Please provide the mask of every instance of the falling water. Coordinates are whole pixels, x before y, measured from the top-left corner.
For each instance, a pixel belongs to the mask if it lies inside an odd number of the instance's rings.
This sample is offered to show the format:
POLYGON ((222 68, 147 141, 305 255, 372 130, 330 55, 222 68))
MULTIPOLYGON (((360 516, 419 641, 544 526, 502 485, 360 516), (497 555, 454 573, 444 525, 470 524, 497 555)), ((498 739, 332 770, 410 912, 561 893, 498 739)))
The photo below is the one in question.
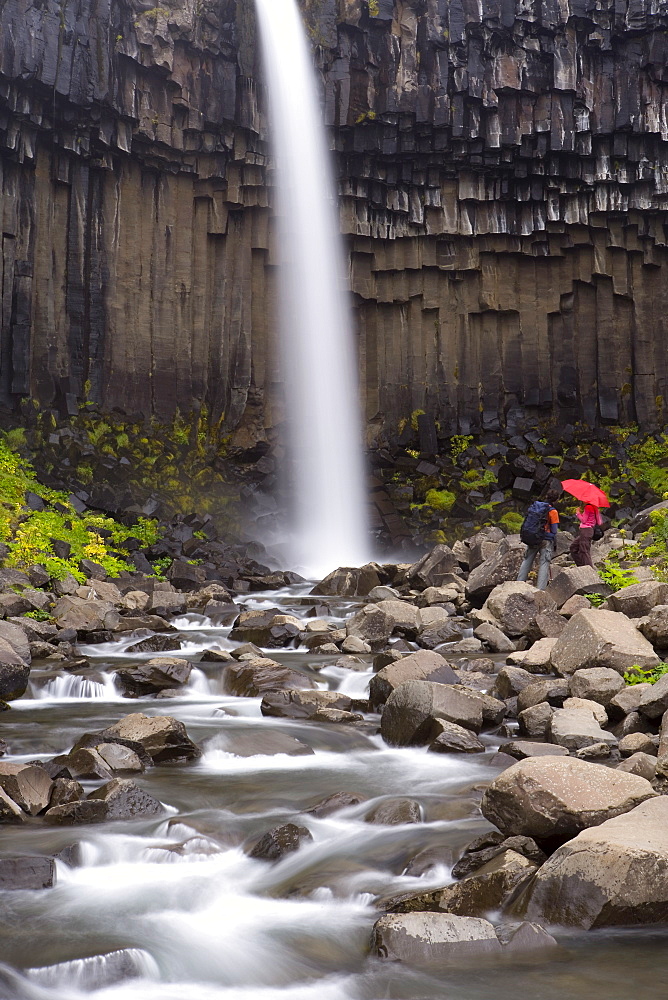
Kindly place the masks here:
POLYGON ((319 575, 341 565, 359 565, 368 559, 363 453, 351 316, 343 279, 343 259, 330 163, 309 47, 296 0, 256 0, 261 32, 278 172, 278 208, 280 217, 282 321, 291 461, 294 466, 291 554, 294 562, 319 575))

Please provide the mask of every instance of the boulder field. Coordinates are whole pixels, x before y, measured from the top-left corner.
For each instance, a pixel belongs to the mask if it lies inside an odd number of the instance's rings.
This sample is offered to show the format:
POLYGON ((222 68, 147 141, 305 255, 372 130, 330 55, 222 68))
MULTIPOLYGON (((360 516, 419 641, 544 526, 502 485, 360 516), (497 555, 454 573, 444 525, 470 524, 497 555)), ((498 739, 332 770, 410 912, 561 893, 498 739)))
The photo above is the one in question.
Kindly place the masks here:
MULTIPOLYGON (((201 664, 220 678, 220 689, 232 697, 257 698, 262 716, 333 727, 348 726, 379 736, 392 749, 421 748, 424 754, 459 755, 491 765, 490 779, 476 785, 488 830, 466 847, 442 886, 381 898, 370 949, 377 957, 428 966, 558 946, 548 929, 558 926, 589 928, 666 922, 668 915, 668 679, 659 669, 668 640, 668 590, 651 579, 611 594, 594 569, 557 563, 546 591, 509 579, 517 572, 518 539, 480 534, 455 546, 439 545, 413 564, 340 568, 312 589, 313 608, 304 616, 276 607, 245 608, 216 580, 186 591, 136 574, 125 579, 33 582, 26 572, 0 570, 6 600, 0 627, 0 696, 8 706, 29 689, 34 663, 85 677, 92 669, 77 645, 123 638, 137 661, 113 670, 114 685, 125 698, 166 698, 188 685, 194 657, 184 655, 173 617, 195 609, 231 627, 229 649, 213 645, 201 655, 201 664), (321 688, 307 673, 279 661, 277 651, 300 647, 319 664, 328 655, 337 666, 372 672, 367 698, 321 688), (646 672, 641 683, 628 683, 635 668, 646 672), (345 609, 334 616, 327 601, 345 609)), ((165 806, 139 785, 146 768, 197 760, 202 752, 175 717, 126 714, 102 731, 83 734, 66 754, 27 762, 10 760, 12 748, 1 742, 0 823, 85 824, 160 816, 165 806)), ((310 813, 323 817, 340 808, 356 808, 362 821, 377 825, 419 825, 424 820, 418 799, 393 797, 371 807, 342 790, 314 806, 310 813)), ((293 821, 272 828, 243 848, 255 859, 269 864, 307 847, 313 837, 296 813, 293 821)), ((251 742, 229 731, 214 746, 242 757, 258 753, 313 754, 304 740, 269 729, 251 742)), ((34 860, 9 859, 5 877, 20 887, 52 885, 53 872, 34 860)), ((422 874, 432 863, 416 856, 412 871, 422 874)))

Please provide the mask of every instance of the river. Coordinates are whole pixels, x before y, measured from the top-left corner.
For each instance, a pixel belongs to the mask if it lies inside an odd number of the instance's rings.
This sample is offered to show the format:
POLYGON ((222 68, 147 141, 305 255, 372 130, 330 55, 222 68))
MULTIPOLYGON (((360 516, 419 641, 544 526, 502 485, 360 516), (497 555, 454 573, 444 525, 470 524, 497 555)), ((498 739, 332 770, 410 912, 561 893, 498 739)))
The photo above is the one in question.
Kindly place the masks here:
MULTIPOLYGON (((668 984, 668 935, 651 930, 559 935, 560 948, 554 952, 426 973, 369 957, 368 946, 378 896, 444 884, 449 878, 449 859, 489 826, 477 809, 482 787, 494 776, 495 738, 486 736, 489 752, 474 757, 386 747, 375 731, 373 715, 360 728, 262 717, 259 699, 229 697, 220 690, 222 664, 206 663, 194 669, 187 690, 177 698, 128 700, 117 695, 109 673, 130 658, 123 642, 83 648, 97 681, 61 674, 51 666, 35 667, 28 694, 3 715, 2 735, 11 751, 4 760, 28 760, 67 751, 82 733, 102 729, 130 711, 175 715, 205 752, 199 761, 150 770, 137 781, 167 805, 167 814, 146 820, 54 829, 39 823, 2 829, 1 854, 64 854, 57 862, 57 884, 51 890, 0 892, 0 1000, 112 1000, 438 1000, 514 1000, 518 995, 534 1000, 664 998, 668 984), (292 820, 308 828, 314 839, 275 864, 249 858, 243 849, 272 827, 292 820), (418 799, 423 822, 380 827, 363 822, 370 807, 393 795, 418 799), (296 737, 315 751, 308 756, 267 755, 237 756, 228 751, 235 741, 251 747, 271 730, 296 737), (366 801, 318 820, 304 811, 339 790, 358 794, 366 801), (402 873, 413 857, 424 848, 436 848, 442 861, 419 877, 402 873)), ((303 649, 267 653, 328 687, 363 698, 371 673, 370 664, 350 661, 356 669, 335 666, 336 657, 316 656, 303 649)), ((231 647, 227 632, 196 614, 177 619, 186 655, 194 661, 208 647, 231 647)), ((281 606, 302 617, 309 606, 302 587, 245 599, 246 607, 281 606)), ((334 619, 346 613, 347 603, 331 604, 334 619)))

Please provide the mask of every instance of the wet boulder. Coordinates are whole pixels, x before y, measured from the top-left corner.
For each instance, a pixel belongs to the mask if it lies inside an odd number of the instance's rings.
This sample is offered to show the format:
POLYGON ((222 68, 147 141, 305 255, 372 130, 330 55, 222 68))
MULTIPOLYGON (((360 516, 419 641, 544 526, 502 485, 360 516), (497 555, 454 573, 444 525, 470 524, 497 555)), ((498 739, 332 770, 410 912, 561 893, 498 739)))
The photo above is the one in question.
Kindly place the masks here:
POLYGON ((610 610, 622 613, 632 619, 641 618, 649 614, 658 606, 665 605, 668 601, 668 584, 657 580, 650 580, 631 585, 623 588, 610 595, 607 600, 607 604, 610 610))
POLYGON ((166 689, 176 689, 188 683, 193 665, 187 660, 179 658, 165 658, 152 659, 132 668, 123 668, 116 671, 115 678, 116 682, 121 688, 126 696, 137 697, 153 694, 166 689))
POLYGON ((133 644, 127 648, 126 652, 130 654, 136 653, 153 652, 163 652, 180 650, 181 646, 181 640, 173 635, 163 634, 149 636, 133 644))
POLYGON ((516 910, 529 918, 550 924, 588 929, 617 926, 660 924, 668 923, 668 879, 664 876, 668 868, 668 798, 662 796, 639 804, 631 810, 584 830, 559 848, 543 866, 518 902, 516 910))
POLYGON ((379 650, 385 646, 393 632, 395 625, 394 615, 389 611, 382 609, 382 601, 380 605, 372 604, 366 605, 346 623, 346 631, 348 636, 353 636, 367 643, 372 651, 379 650))
POLYGON ((545 611, 553 611, 556 607, 554 600, 547 596, 546 592, 538 590, 528 582, 511 581, 495 586, 485 602, 484 609, 494 616, 503 632, 510 637, 525 635, 538 614, 545 611))
POLYGON ((451 666, 439 653, 428 650, 419 650, 385 666, 372 677, 369 688, 369 699, 372 706, 377 707, 383 705, 395 689, 401 684, 409 680, 425 680, 448 684, 457 683, 458 678, 451 666))
POLYGON ((381 717, 381 734, 388 744, 398 746, 427 745, 440 734, 434 724, 437 718, 452 722, 479 733, 483 723, 482 700, 475 693, 458 685, 448 685, 425 681, 416 680, 403 683, 392 692, 385 705, 381 717))
POLYGON ((53 858, 38 856, 21 856, 0 859, 0 891, 33 890, 38 890, 52 887, 55 883, 56 877, 55 862, 53 858))
POLYGON ((273 609, 244 611, 237 618, 229 637, 233 641, 252 643, 262 648, 280 648, 292 644, 300 638, 301 624, 297 618, 291 615, 287 615, 277 608, 273 609))
POLYGON ((355 597, 360 596, 366 596, 375 588, 381 585, 380 567, 375 564, 368 564, 362 567, 356 568, 342 567, 335 570, 317 584, 311 591, 312 595, 355 597))
POLYGON ((90 599, 86 600, 74 595, 65 595, 56 602, 52 612, 52 616, 59 629, 73 629, 79 632, 95 632, 115 629, 119 623, 120 615, 112 603, 100 600, 90 599))
POLYGON ((369 811, 364 817, 365 822, 376 825, 396 825, 420 823, 422 819, 420 804, 416 800, 408 798, 391 798, 383 801, 369 811))
POLYGON ((20 660, 16 653, 4 643, 0 642, 0 701, 7 702, 21 697, 27 689, 30 673, 30 665, 20 660), (8 659, 14 662, 3 662, 8 659))
MULTIPOLYGON (((417 606, 404 600, 388 599, 377 602, 376 606, 392 620, 392 629, 391 633, 409 638, 415 638, 422 628, 421 613, 417 606)), ((355 634, 350 631, 350 635, 355 634)))
POLYGON ((218 750, 241 757, 282 754, 293 756, 313 755, 315 751, 311 747, 294 737, 276 730, 260 728, 251 732, 239 731, 234 727, 229 729, 224 729, 206 741, 205 746, 206 750, 218 750))
POLYGON ((187 599, 185 595, 168 590, 155 590, 151 596, 150 602, 146 610, 153 615, 163 618, 167 618, 184 613, 187 609, 187 599))
POLYGON ((437 734, 429 745, 429 751, 440 753, 479 753, 485 751, 485 746, 471 730, 442 719, 435 719, 433 732, 437 734))
POLYGON ((507 849, 500 852, 467 877, 443 888, 401 897, 388 906, 389 911, 402 913, 418 911, 444 912, 473 917, 483 916, 491 911, 502 909, 509 896, 529 881, 537 869, 536 864, 512 850, 507 849))
POLYGON ((33 817, 48 807, 52 788, 52 781, 49 775, 43 768, 31 764, 4 762, 0 762, 0 786, 9 797, 25 812, 33 817))
POLYGON ((536 742, 524 740, 513 740, 499 746, 499 752, 507 755, 517 760, 524 760, 532 757, 555 756, 568 756, 569 752, 565 747, 554 743, 536 742))
POLYGON ((607 819, 628 811, 656 794, 649 783, 642 778, 569 757, 533 757, 517 763, 498 775, 484 793, 481 808, 484 816, 508 836, 518 834, 541 840, 572 837, 581 830, 601 823, 607 819))
POLYGON ((309 830, 301 826, 291 823, 276 827, 265 833, 249 852, 249 856, 256 859, 270 861, 276 861, 284 856, 297 850, 305 842, 312 841, 312 836, 309 830))
POLYGON ((338 792, 325 798, 306 810, 309 815, 313 815, 317 818, 323 818, 343 809, 358 805, 364 801, 363 797, 356 794, 345 792, 338 792))
POLYGON ((76 780, 64 778, 58 778, 54 780, 49 804, 49 808, 64 804, 78 801, 84 798, 85 794, 83 786, 76 780))
POLYGON ((89 794, 87 801, 102 802, 105 807, 105 820, 113 820, 140 818, 158 815, 164 812, 164 808, 160 802, 130 779, 115 778, 89 794))
POLYGON ((21 808, 4 790, 0 785, 0 824, 19 824, 25 822, 28 816, 21 808))
POLYGON ((225 690, 230 694, 241 697, 260 697, 271 691, 300 688, 311 689, 315 687, 315 683, 305 675, 294 669, 284 666, 269 658, 263 656, 227 665, 224 669, 223 677, 225 690))
POLYGON ((373 928, 371 952, 382 959, 402 962, 420 968, 431 965, 441 965, 455 962, 470 961, 475 962, 484 956, 499 956, 502 950, 492 924, 484 919, 437 912, 412 912, 403 914, 386 914, 377 921, 373 928))
POLYGON ((144 771, 144 763, 138 754, 131 748, 118 743, 100 743, 95 749, 102 761, 113 774, 119 774, 140 773, 144 771))
POLYGON ((343 694, 331 691, 287 689, 266 693, 261 703, 261 711, 263 716, 269 716, 302 719, 314 718, 320 710, 332 708, 349 713, 352 708, 352 698, 343 694))
POLYGON ((136 713, 124 717, 112 726, 98 734, 100 743, 105 742, 105 737, 109 736, 140 744, 149 755, 154 763, 165 763, 178 760, 198 758, 202 752, 188 736, 184 724, 170 716, 156 716, 148 717, 140 713, 136 713))
POLYGON ((489 622, 483 622, 474 629, 474 636, 487 645, 488 649, 495 653, 510 653, 514 652, 516 648, 515 643, 511 641, 499 627, 489 622))
POLYGON ((642 668, 653 668, 659 663, 659 659, 650 644, 626 616, 617 612, 591 608, 573 616, 552 649, 551 664, 556 673, 562 676, 569 676, 580 668, 608 667, 622 675, 636 664, 642 668))

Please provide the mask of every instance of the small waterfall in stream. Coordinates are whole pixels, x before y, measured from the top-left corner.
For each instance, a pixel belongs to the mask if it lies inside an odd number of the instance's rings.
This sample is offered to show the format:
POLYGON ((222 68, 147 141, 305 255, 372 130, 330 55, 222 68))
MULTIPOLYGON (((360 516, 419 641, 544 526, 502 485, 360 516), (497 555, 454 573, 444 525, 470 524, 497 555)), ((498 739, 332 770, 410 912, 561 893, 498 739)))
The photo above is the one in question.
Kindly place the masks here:
POLYGON ((281 320, 290 443, 290 464, 295 465, 290 557, 303 569, 319 576, 341 565, 360 565, 369 559, 360 408, 355 367, 352 320, 343 281, 343 256, 335 204, 335 191, 309 47, 296 0, 256 0, 272 119, 273 142, 277 163, 281 278, 281 320))

